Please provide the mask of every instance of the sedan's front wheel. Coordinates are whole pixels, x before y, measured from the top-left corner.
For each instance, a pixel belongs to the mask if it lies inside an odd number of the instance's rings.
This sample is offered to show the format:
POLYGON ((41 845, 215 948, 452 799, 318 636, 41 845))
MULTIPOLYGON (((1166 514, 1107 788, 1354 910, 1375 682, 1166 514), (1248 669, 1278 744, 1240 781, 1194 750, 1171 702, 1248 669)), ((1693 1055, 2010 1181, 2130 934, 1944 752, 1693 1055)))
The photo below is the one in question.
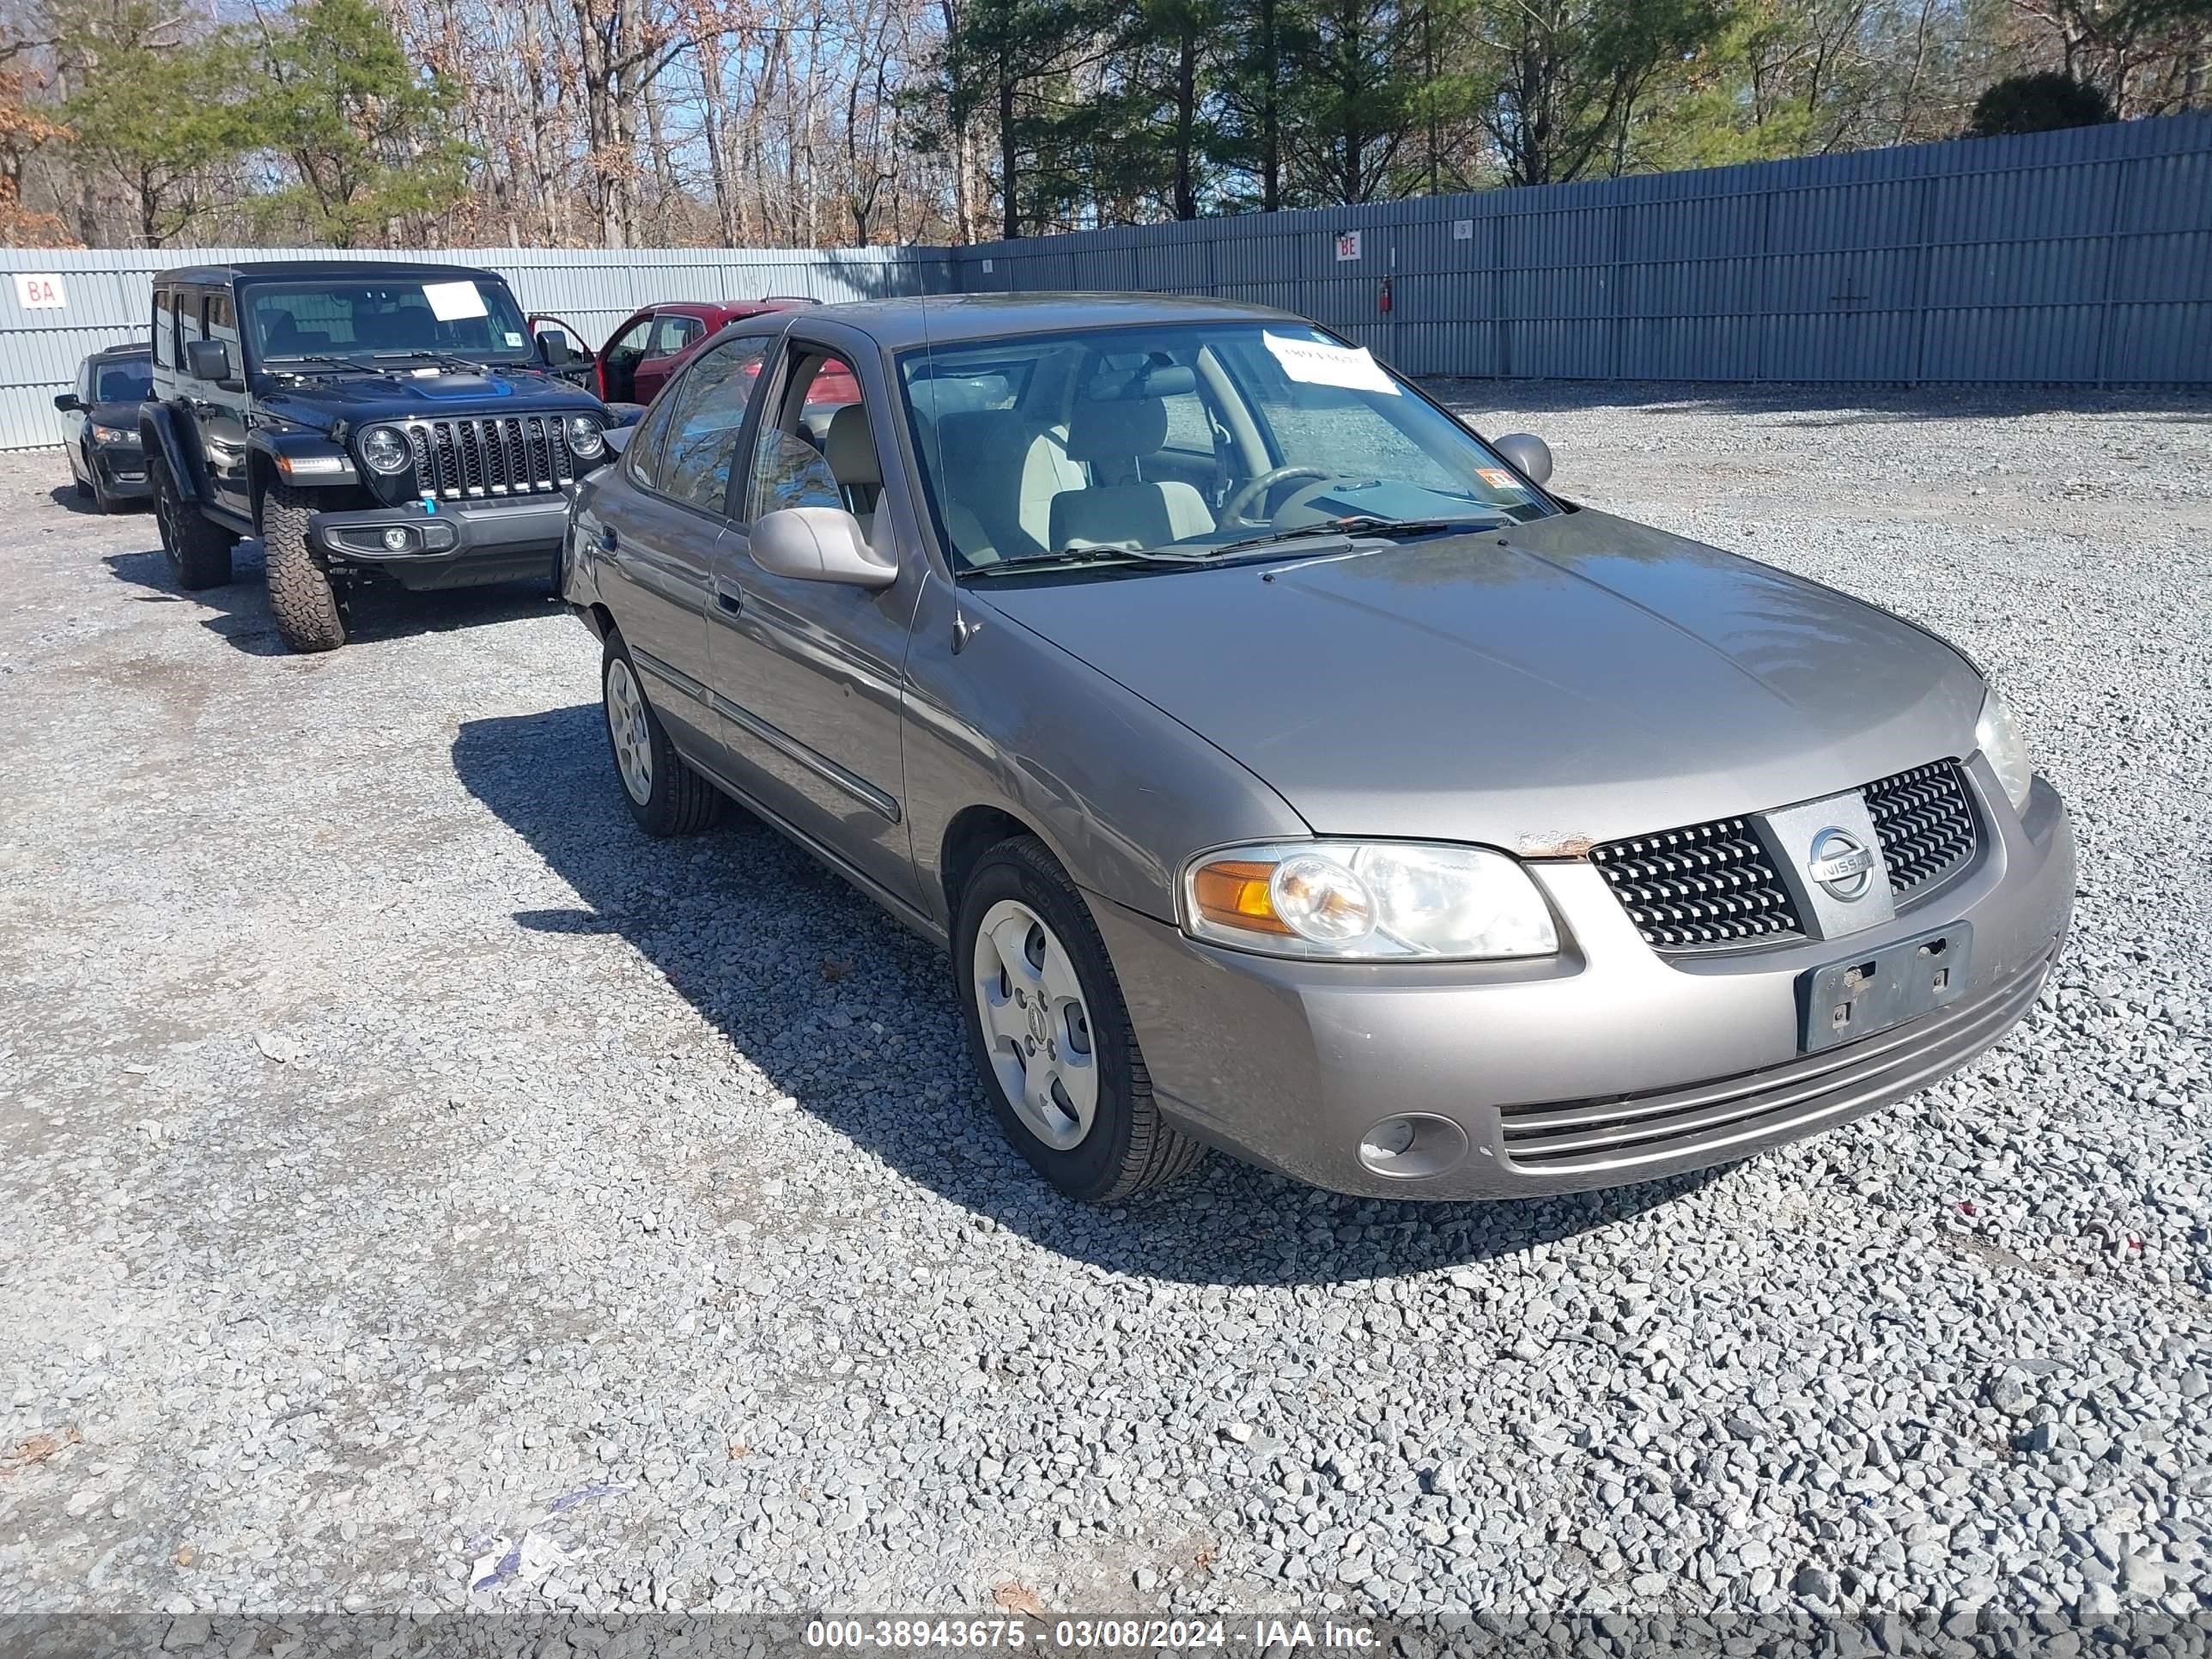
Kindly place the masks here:
POLYGON ((986 854, 966 883, 955 928, 955 955, 971 1054, 989 1089, 1002 1129, 1030 1164, 1067 1196, 1097 1204, 1115 1201, 1180 1176, 1202 1160, 1206 1148, 1171 1127, 1158 1111, 1116 977, 1096 926, 1075 888, 1040 842, 1025 837, 1004 842, 986 854))
POLYGON ((719 816, 723 796, 678 754, 646 697, 638 674, 618 632, 608 631, 603 663, 603 701, 612 757, 634 819, 650 836, 665 837, 692 833, 709 828, 719 816))

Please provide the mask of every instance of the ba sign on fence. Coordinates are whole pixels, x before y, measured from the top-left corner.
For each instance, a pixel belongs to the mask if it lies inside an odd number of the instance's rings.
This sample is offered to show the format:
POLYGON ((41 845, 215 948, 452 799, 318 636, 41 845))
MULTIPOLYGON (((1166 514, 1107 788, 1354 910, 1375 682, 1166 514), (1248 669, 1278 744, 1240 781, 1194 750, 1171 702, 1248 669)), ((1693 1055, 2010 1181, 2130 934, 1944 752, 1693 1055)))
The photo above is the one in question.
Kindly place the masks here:
POLYGON ((51 273, 16 273, 15 278, 20 305, 26 309, 50 309, 64 308, 67 304, 61 276, 51 273))

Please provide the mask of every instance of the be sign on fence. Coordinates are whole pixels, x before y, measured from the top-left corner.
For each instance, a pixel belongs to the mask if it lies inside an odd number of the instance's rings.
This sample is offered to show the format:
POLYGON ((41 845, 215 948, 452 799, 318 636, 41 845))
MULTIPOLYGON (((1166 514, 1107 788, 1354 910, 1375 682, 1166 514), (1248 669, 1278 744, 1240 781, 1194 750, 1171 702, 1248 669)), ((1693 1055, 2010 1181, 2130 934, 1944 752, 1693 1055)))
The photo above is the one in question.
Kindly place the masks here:
POLYGON ((54 309, 65 307, 66 301, 62 278, 56 273, 16 273, 15 278, 20 305, 26 309, 54 309))
POLYGON ((1362 233, 1357 229, 1340 233, 1336 239, 1336 258, 1339 262, 1358 261, 1362 256, 1362 233))

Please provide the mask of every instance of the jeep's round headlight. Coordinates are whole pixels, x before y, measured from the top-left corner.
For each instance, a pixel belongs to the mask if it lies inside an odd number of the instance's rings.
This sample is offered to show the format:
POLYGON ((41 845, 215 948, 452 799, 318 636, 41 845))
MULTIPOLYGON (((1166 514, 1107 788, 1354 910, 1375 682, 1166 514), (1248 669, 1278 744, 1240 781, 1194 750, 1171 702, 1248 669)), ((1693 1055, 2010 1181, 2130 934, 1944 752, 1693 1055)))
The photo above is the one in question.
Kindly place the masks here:
POLYGON ((411 463, 411 454, 403 434, 395 428, 386 426, 368 428, 360 437, 360 450, 363 461, 374 472, 386 476, 395 475, 407 469, 411 463))
POLYGON ((1976 744, 1985 757, 2016 811, 2025 811, 2033 780, 2033 768, 2017 725, 1998 693, 1992 688, 1987 693, 1974 732, 1976 744))
POLYGON ((601 427, 595 418, 588 415, 578 414, 568 416, 565 424, 565 435, 569 452, 578 459, 586 461, 596 459, 605 452, 605 443, 601 427))
POLYGON ((1184 880, 1185 927, 1195 937, 1267 954, 1348 960, 1483 958, 1550 955, 1559 948, 1551 910, 1526 871, 1510 856, 1477 848, 1432 843, 1317 841, 1256 845, 1206 854, 1187 869, 1184 880))

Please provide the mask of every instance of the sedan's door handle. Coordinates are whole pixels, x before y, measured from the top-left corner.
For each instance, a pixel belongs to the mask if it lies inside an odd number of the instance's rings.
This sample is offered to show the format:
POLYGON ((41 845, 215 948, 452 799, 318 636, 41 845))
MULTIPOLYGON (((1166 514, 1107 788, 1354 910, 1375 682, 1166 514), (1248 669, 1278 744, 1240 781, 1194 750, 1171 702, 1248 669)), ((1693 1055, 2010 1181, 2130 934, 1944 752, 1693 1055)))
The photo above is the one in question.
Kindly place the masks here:
POLYGON ((598 540, 601 550, 610 554, 617 553, 619 549, 619 536, 615 527, 610 524, 603 524, 600 529, 598 540))
POLYGON ((718 582, 714 586, 715 599, 720 608, 726 613, 732 615, 741 614, 743 610, 743 596, 740 591, 726 588, 718 582))

